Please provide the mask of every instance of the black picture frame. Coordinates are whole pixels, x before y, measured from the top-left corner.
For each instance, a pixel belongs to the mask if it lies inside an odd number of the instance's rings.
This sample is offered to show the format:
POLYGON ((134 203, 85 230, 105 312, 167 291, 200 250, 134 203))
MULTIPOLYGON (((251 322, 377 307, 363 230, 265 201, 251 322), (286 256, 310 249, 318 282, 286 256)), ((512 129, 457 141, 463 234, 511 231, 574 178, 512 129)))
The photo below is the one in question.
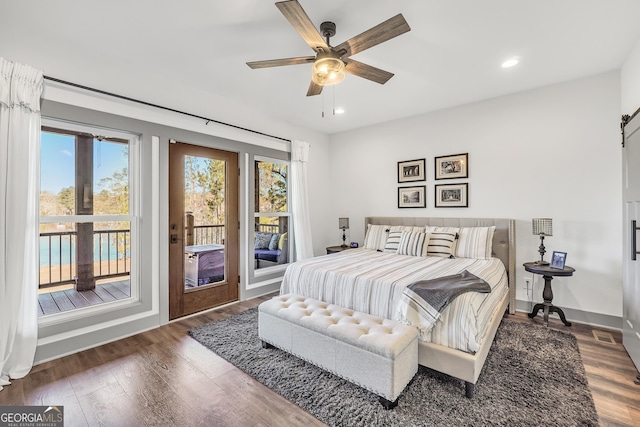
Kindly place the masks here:
POLYGON ((413 160, 401 161, 397 163, 398 177, 398 183, 413 182, 422 181, 426 181, 426 159, 417 159, 413 160))
POLYGON ((458 184, 449 184, 435 185, 435 202, 434 206, 437 208, 464 208, 468 207, 468 183, 460 183, 458 184))
POLYGON ((458 154, 436 157, 434 166, 435 180, 452 179, 468 178, 468 153, 461 153, 463 154, 458 154))
POLYGON ((559 269, 564 269, 565 267, 567 253, 565 252, 553 251, 550 264, 549 263, 550 268, 559 269))
POLYGON ((421 185, 423 186, 398 187, 398 208, 426 208, 426 185, 421 185))

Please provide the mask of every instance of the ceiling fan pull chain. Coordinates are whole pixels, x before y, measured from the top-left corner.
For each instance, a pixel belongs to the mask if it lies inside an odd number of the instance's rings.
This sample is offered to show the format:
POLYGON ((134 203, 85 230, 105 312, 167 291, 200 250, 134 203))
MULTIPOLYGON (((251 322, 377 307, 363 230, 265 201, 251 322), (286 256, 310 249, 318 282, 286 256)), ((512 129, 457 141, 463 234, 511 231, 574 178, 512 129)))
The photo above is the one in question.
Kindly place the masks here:
POLYGON ((332 108, 333 116, 335 116, 335 86, 336 85, 332 86, 332 101, 333 103, 332 108))

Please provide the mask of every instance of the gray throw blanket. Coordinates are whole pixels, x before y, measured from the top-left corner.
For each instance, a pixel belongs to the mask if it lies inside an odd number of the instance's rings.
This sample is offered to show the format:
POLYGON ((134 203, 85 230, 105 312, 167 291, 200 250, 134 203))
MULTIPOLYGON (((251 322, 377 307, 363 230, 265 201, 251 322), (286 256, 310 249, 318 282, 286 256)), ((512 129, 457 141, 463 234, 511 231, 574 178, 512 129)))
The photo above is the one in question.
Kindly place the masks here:
POLYGON ((446 307, 458 296, 463 293, 472 291, 483 293, 490 293, 491 289, 490 285, 482 279, 464 270, 462 273, 433 279, 420 281, 407 286, 404 290, 402 294, 400 312, 409 320, 423 317, 422 326, 425 322, 424 319, 431 319, 430 324, 426 326, 426 330, 430 329, 446 307))

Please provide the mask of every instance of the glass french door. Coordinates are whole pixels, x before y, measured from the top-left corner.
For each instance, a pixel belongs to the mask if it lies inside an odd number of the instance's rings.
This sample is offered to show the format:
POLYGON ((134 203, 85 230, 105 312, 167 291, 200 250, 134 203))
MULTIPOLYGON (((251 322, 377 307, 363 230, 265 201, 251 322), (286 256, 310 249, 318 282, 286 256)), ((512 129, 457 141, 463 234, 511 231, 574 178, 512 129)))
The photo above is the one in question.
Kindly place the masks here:
POLYGON ((169 304, 170 320, 179 317, 200 311, 238 299, 238 249, 239 245, 238 224, 238 154, 231 152, 177 142, 170 144, 169 153, 169 304))

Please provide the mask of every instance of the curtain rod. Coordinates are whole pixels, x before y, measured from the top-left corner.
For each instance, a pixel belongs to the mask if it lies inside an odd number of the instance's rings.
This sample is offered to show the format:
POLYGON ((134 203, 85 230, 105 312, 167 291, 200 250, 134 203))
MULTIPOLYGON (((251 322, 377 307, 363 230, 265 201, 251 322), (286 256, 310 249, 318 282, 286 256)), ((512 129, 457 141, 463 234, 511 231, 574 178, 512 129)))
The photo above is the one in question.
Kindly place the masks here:
POLYGON ((137 103, 152 107, 161 109, 200 119, 205 120, 206 121, 205 125, 212 122, 245 131, 276 139, 288 142, 291 142, 291 140, 250 129, 209 118, 182 111, 152 103, 121 95, 82 85, 47 76, 45 74, 44 79, 63 84, 102 94, 137 103))

